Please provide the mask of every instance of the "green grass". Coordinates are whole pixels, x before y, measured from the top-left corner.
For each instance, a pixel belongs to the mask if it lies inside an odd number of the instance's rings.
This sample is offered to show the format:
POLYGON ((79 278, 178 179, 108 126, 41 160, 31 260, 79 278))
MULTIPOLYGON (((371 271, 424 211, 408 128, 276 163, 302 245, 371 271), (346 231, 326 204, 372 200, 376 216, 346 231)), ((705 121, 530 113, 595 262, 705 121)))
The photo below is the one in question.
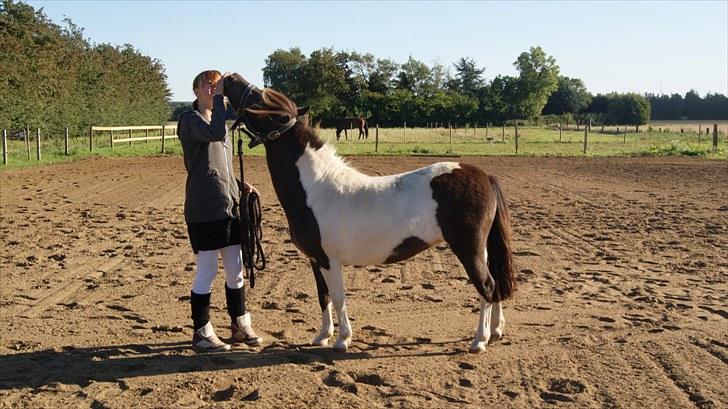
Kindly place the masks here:
MULTIPOLYGON (((560 135, 558 130, 539 126, 519 128, 519 144, 517 154, 515 147, 514 129, 490 128, 486 139, 486 128, 453 129, 452 138, 448 129, 407 128, 395 128, 379 129, 379 142, 375 149, 375 128, 369 129, 369 140, 361 141, 342 138, 336 142, 334 129, 322 129, 318 131, 321 138, 335 145, 341 155, 419 155, 452 156, 482 155, 489 156, 530 156, 583 157, 584 130, 564 130, 560 135)), ((712 159, 727 160, 727 154, 725 129, 720 129, 718 152, 712 154, 712 138, 692 132, 646 132, 622 134, 600 133, 598 127, 593 127, 588 137, 588 147, 586 156, 697 156, 712 159)), ((36 161, 35 139, 30 141, 30 156, 24 140, 8 140, 8 164, 0 169, 16 168, 69 161, 91 157, 153 156, 161 154, 161 140, 155 140, 118 143, 111 149, 108 136, 95 136, 93 152, 89 151, 89 142, 87 136, 69 138, 69 156, 64 154, 63 137, 46 137, 41 141, 42 160, 36 161)), ((181 146, 175 137, 165 140, 165 155, 182 155, 181 146)), ((263 146, 250 150, 245 146, 245 155, 264 155, 263 146)))

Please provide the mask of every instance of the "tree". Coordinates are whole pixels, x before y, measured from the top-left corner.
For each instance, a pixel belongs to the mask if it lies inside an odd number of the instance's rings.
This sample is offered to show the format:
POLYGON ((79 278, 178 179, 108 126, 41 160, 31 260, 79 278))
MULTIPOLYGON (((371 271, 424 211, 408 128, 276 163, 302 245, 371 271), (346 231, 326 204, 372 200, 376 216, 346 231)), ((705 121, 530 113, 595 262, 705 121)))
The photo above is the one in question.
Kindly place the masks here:
POLYGON ((399 69, 399 65, 393 61, 388 59, 378 59, 368 77, 368 88, 371 92, 383 94, 387 94, 393 90, 395 82, 395 76, 399 69))
POLYGON ((557 89, 548 97, 547 102, 543 109, 542 113, 546 115, 561 115, 565 113, 577 113, 587 108, 591 100, 591 96, 581 80, 576 78, 570 78, 563 76, 559 76, 557 89))
POLYGON ((430 77, 430 70, 428 66, 410 56, 407 62, 400 67, 400 71, 397 75, 396 84, 396 88, 409 91, 416 95, 422 92, 426 85, 430 77))
POLYGON ((273 88, 287 95, 294 100, 298 100, 303 97, 307 89, 307 79, 303 76, 305 72, 305 68, 308 62, 306 57, 297 46, 287 51, 279 49, 270 54, 266 59, 263 74, 264 86, 273 88))
POLYGON ((72 133, 78 133, 92 124, 117 125, 134 123, 139 124, 157 124, 167 119, 169 114, 168 102, 170 94, 163 65, 157 60, 142 54, 131 45, 117 46, 106 44, 90 45, 83 37, 83 30, 68 19, 64 20, 65 27, 54 24, 43 13, 26 4, 3 0, 0 4, 0 64, 3 74, 0 83, 0 121, 8 126, 18 128, 28 126, 43 128, 46 135, 60 134, 68 125, 72 133))
POLYGON ((529 52, 522 52, 514 63, 514 65, 519 72, 517 90, 518 94, 517 115, 526 118, 534 118, 540 115, 547 101, 549 95, 557 89, 558 83, 559 68, 554 58, 548 55, 539 47, 531 47, 529 52))
POLYGON ((478 69, 475 60, 471 59, 467 57, 463 57, 454 64, 456 72, 454 85, 458 91, 472 96, 476 95, 478 90, 484 86, 483 74, 486 68, 478 69))

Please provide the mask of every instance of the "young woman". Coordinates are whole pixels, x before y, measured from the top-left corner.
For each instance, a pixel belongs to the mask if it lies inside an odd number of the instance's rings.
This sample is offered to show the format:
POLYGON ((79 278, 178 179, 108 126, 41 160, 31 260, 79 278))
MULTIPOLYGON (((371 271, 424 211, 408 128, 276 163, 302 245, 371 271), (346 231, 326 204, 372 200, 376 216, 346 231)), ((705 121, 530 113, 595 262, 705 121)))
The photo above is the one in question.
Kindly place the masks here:
MULTIPOLYGON (((181 115, 178 123, 177 134, 183 147, 185 168, 187 172, 184 214, 192 249, 196 256, 197 269, 191 293, 191 305, 194 328, 192 347, 199 352, 229 350, 231 346, 218 338, 209 319, 210 295, 213 281, 217 273, 218 253, 222 256, 223 264, 226 275, 225 291, 228 311, 231 319, 232 334, 231 343, 243 342, 251 346, 259 345, 261 340, 252 329, 251 316, 245 309, 244 283, 240 242, 240 222, 237 206, 239 188, 233 173, 233 145, 226 126, 226 108, 224 100, 222 74, 211 69, 198 74, 192 83, 196 99, 193 104, 194 109, 181 115)), ((247 183, 244 189, 253 189, 247 183)))

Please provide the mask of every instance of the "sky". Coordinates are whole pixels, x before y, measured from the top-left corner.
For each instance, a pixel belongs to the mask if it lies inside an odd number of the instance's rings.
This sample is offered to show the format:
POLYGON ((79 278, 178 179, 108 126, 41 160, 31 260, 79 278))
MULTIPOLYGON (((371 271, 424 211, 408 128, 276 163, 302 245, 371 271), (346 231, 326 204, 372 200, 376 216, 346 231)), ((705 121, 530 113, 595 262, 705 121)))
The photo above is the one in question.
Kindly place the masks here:
POLYGON ((714 1, 580 1, 515 1, 451 2, 322 1, 274 2, 210 1, 25 1, 59 24, 67 17, 84 29, 84 37, 93 43, 132 44, 139 52, 161 61, 165 67, 173 100, 186 101, 194 99, 190 84, 195 75, 205 69, 238 72, 259 86, 263 85, 262 71, 267 57, 276 50, 299 47, 305 55, 324 47, 366 53, 404 63, 410 56, 429 65, 440 62, 454 74, 453 63, 463 57, 475 59, 488 81, 497 75, 517 75, 513 63, 520 53, 538 45, 556 59, 563 75, 582 79, 591 93, 628 92, 683 95, 692 88, 702 96, 709 92, 728 94, 728 0, 714 1))

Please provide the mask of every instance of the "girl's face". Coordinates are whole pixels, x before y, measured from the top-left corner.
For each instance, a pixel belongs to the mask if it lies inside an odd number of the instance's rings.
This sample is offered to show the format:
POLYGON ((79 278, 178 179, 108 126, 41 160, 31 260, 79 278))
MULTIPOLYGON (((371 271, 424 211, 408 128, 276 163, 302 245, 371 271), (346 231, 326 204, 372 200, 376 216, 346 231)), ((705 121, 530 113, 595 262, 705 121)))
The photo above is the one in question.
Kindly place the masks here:
POLYGON ((214 94, 216 89, 217 83, 210 80, 203 80, 201 84, 193 91, 200 102, 209 103, 211 104, 212 98, 214 94))

